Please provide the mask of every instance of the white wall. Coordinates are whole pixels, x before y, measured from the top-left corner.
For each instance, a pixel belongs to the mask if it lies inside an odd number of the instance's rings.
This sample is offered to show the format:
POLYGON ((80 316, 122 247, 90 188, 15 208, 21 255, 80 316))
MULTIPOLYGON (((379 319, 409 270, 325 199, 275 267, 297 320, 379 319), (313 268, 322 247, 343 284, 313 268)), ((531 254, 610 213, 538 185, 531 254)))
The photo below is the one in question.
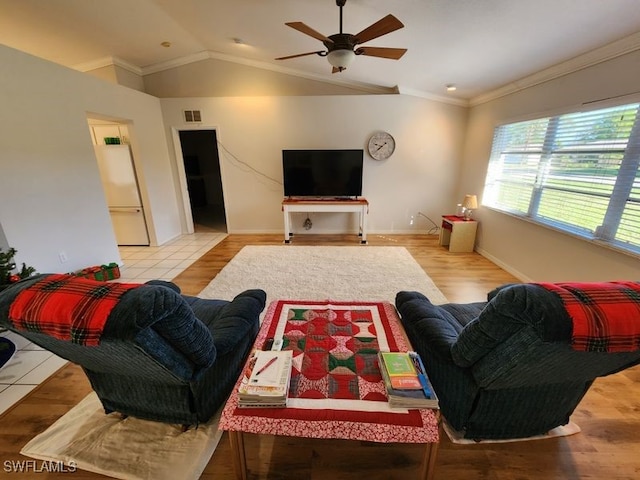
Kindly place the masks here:
MULTIPOLYGON (((281 232, 283 225, 280 203, 282 198, 281 150, 287 148, 365 148, 368 137, 376 130, 387 130, 397 139, 397 151, 388 161, 376 162, 365 155, 364 193, 371 203, 369 228, 372 233, 426 232, 432 225, 416 214, 420 211, 439 223, 440 214, 451 212, 466 192, 481 194, 495 125, 564 109, 584 103, 639 92, 640 52, 630 53, 522 91, 468 109, 405 95, 359 95, 355 96, 176 98, 159 99, 0 46, 0 222, 8 243, 18 250, 17 262, 25 262, 40 271, 65 271, 119 259, 102 190, 86 117, 125 121, 132 131, 132 147, 142 166, 140 173, 151 215, 152 242, 161 244, 180 234, 186 222, 179 207, 178 163, 174 157, 172 129, 191 128, 182 121, 182 109, 202 109, 203 127, 216 128, 221 143, 222 173, 230 233, 281 232), (269 180, 249 170, 244 163, 276 180, 269 180), (58 257, 62 250, 70 260, 63 264, 58 257)), ((474 214, 480 222, 477 250, 525 280, 599 280, 640 277, 640 260, 485 208, 481 208, 474 214)), ((310 233, 333 232, 356 228, 354 220, 339 214, 312 214, 314 226, 310 233)), ((295 221, 294 231, 303 233, 301 217, 295 221)))
POLYGON ((0 221, 9 245, 19 250, 15 260, 32 265, 38 272, 61 272, 75 270, 86 266, 120 260, 101 184, 87 120, 87 116, 103 116, 129 122, 132 133, 132 144, 139 159, 146 188, 147 201, 151 208, 153 241, 161 244, 180 234, 180 223, 159 102, 157 98, 83 74, 0 45, 0 178, 0 221), (59 252, 65 252, 68 262, 60 262, 59 252))
MULTIPOLYGON (((470 114, 463 159, 463 175, 458 194, 482 192, 494 130, 496 125, 575 108, 581 104, 622 97, 624 103, 632 103, 623 96, 640 92, 640 50, 587 68, 472 108, 470 114)), ((478 251, 524 280, 547 281, 598 281, 620 279, 631 279, 640 280, 640 259, 627 255, 485 208, 481 208, 473 215, 480 221, 478 239, 478 251)))
POLYGON ((4 252, 8 252, 9 245, 5 235, 1 223, 0 226, 0 250, 1 248, 4 252))
POLYGON ((335 76, 329 81, 316 80, 218 59, 207 59, 144 75, 144 91, 160 98, 259 96, 352 95, 374 93, 391 93, 391 89, 368 86, 354 86, 341 84, 335 76))
MULTIPOLYGON (((172 129, 190 129, 182 120, 182 109, 202 110, 203 126, 217 129, 220 146, 221 166, 229 233, 282 232, 283 226, 281 203, 283 196, 281 150, 286 149, 317 149, 366 148, 367 139, 377 130, 389 131, 396 139, 396 151, 390 159, 379 162, 372 159, 365 153, 363 194, 370 202, 369 233, 425 232, 433 226, 422 217, 416 217, 414 225, 410 225, 411 218, 421 211, 438 223, 442 214, 452 212, 457 202, 458 167, 466 122, 466 108, 403 95, 360 95, 356 96, 188 98, 161 100, 168 137, 172 136, 172 129), (259 176, 241 163, 249 165, 275 181, 259 176)), ((356 220, 344 214, 311 213, 313 227, 308 233, 356 231, 356 220)), ((293 232, 305 232, 302 227, 305 216, 298 216, 293 222, 293 232)))

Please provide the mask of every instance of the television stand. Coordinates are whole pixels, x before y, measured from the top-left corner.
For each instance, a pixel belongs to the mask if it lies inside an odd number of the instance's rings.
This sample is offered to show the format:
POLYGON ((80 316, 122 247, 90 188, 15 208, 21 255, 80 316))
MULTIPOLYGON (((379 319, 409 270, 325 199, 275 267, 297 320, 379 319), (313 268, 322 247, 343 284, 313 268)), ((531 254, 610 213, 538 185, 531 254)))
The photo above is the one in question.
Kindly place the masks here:
POLYGON ((314 199, 288 197, 283 200, 282 205, 282 209, 284 217, 284 243, 291 243, 291 212, 329 212, 352 213, 359 213, 359 237, 361 245, 367 243, 366 223, 369 207, 368 201, 362 197, 345 199, 327 198, 328 199, 312 198, 314 199))

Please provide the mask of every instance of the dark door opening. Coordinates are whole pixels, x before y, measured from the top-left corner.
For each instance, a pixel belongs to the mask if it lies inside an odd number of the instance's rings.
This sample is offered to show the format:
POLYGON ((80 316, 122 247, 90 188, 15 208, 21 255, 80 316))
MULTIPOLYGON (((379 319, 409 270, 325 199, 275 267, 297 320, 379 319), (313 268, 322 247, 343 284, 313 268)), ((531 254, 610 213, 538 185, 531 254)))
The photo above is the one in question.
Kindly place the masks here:
POLYGON ((216 134, 216 130, 186 130, 179 132, 181 147, 194 226, 195 231, 213 230, 227 233, 225 209, 216 134))

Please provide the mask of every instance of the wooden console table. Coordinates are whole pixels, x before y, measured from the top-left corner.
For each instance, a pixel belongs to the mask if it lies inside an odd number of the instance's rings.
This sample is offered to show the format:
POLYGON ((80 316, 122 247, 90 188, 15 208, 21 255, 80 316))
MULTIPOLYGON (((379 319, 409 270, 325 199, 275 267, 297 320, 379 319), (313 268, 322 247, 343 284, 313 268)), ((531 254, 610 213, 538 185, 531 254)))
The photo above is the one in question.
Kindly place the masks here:
POLYGON ((284 216, 284 243, 290 243, 291 231, 291 218, 290 214, 293 212, 331 212, 354 213, 359 213, 359 234, 361 244, 367 244, 366 228, 369 205, 367 200, 363 198, 351 199, 307 199, 285 198, 282 203, 282 209, 284 216))

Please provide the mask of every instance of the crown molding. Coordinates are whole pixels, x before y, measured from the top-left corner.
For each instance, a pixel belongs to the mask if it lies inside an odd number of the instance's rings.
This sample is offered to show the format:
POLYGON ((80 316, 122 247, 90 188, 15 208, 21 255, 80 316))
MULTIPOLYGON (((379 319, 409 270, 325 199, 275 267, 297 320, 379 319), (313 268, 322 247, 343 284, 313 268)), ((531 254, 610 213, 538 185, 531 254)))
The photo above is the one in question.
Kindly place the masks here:
POLYGON ((114 65, 141 76, 147 75, 210 59, 224 61, 326 83, 333 84, 371 94, 403 94, 463 107, 473 107, 581 70, 632 52, 640 50, 640 31, 596 49, 512 82, 493 90, 468 99, 454 98, 399 86, 388 87, 360 82, 346 81, 327 77, 323 75, 305 72, 265 62, 243 58, 211 51, 204 51, 141 68, 117 57, 106 57, 73 66, 75 70, 85 72, 114 65))
POLYGON ((117 66, 137 75, 142 76, 143 74, 143 69, 120 58, 109 56, 110 57, 105 57, 88 62, 72 66, 72 68, 84 73, 93 70, 110 66, 117 66))
POLYGON ((400 86, 398 88, 400 94, 412 96, 426 99, 448 104, 465 107, 469 107, 469 101, 466 99, 454 98, 441 95, 433 94, 428 92, 411 89, 400 86))
POLYGON ((571 59, 517 80, 492 91, 473 97, 469 102, 469 106, 476 106, 548 81, 567 75, 632 52, 640 49, 640 31, 621 39, 571 59))
POLYGON ((211 52, 207 51, 202 51, 197 53, 184 56, 150 65, 142 68, 142 75, 147 75, 159 72, 193 63, 194 63, 212 58, 211 56, 211 52))
POLYGON ((379 94, 389 94, 398 93, 396 87, 387 87, 359 82, 346 81, 338 79, 328 79, 324 75, 305 72, 260 61, 248 59, 211 51, 203 51, 198 53, 155 64, 142 68, 142 75, 147 75, 205 60, 211 59, 229 62, 276 72, 340 86, 355 89, 366 93, 379 94))

